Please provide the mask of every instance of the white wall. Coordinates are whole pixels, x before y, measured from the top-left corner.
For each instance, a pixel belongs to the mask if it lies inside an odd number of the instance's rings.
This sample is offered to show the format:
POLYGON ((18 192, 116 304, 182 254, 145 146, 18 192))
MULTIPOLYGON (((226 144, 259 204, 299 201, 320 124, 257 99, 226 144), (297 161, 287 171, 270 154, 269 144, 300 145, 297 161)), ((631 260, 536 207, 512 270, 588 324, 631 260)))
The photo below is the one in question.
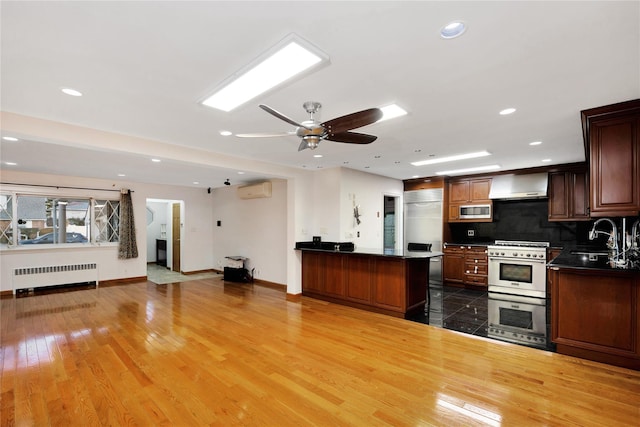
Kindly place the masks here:
POLYGON ((214 200, 212 221, 213 227, 212 241, 213 261, 216 269, 222 270, 226 263, 225 256, 242 256, 249 259, 244 266, 250 270, 255 268, 254 278, 280 284, 287 284, 287 252, 293 249, 293 245, 287 246, 287 180, 272 180, 272 197, 244 200, 237 197, 237 186, 221 187, 213 190, 212 195, 214 200), (217 221, 221 221, 221 225, 217 227, 217 221))
MULTIPOLYGON (((134 210, 139 257, 131 260, 118 260, 117 255, 117 244, 107 244, 95 246, 88 243, 80 246, 60 248, 33 248, 19 247, 2 250, 0 254, 0 291, 8 291, 13 289, 11 275, 14 268, 22 267, 94 262, 98 264, 98 280, 107 280, 129 278, 146 276, 146 244, 147 240, 146 219, 146 198, 177 200, 183 200, 185 205, 183 218, 182 247, 182 270, 188 272, 213 268, 213 253, 211 239, 213 232, 212 212, 213 198, 203 189, 185 187, 108 181, 67 176, 58 176, 2 170, 2 181, 35 185, 81 187, 105 189, 129 188, 133 191, 132 198, 134 210)), ((58 190, 51 188, 15 186, 3 185, 2 191, 10 191, 15 190, 21 193, 41 192, 39 194, 67 194, 82 197, 99 196, 119 199, 119 193, 81 190, 58 190)))
MULTIPOLYGON (((357 247, 378 249, 383 247, 384 211, 384 195, 403 196, 403 182, 398 180, 345 168, 341 168, 341 175, 339 192, 340 196, 339 218, 340 224, 339 241, 353 241, 357 247), (356 224, 353 211, 354 205, 359 206, 360 224, 356 224)), ((402 212, 396 212, 401 218, 402 212)), ((401 232, 398 236, 401 240, 401 232)))

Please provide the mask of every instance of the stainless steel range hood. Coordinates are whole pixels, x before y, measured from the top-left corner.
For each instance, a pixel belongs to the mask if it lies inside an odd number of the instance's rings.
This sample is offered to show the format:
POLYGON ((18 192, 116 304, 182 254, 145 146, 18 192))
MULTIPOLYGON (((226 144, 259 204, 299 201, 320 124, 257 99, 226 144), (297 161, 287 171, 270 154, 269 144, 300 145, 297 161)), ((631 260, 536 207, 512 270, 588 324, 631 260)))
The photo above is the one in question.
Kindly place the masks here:
POLYGON ((517 175, 515 174, 499 175, 493 176, 489 196, 490 199, 501 199, 506 200, 547 198, 548 173, 534 173, 532 174, 517 175))

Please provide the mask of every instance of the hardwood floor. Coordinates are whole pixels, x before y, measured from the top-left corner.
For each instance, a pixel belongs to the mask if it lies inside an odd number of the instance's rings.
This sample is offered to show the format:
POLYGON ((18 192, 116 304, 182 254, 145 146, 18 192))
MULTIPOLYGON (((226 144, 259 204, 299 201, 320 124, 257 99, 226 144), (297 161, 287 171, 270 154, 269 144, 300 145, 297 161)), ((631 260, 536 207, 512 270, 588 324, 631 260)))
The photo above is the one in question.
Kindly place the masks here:
POLYGON ((253 425, 257 426, 346 425, 384 425, 403 426, 426 425, 638 425, 640 414, 640 372, 472 336, 304 297, 290 302, 281 291, 249 284, 227 283, 214 279, 163 285, 148 282, 104 288, 0 300, 1 425, 253 425))

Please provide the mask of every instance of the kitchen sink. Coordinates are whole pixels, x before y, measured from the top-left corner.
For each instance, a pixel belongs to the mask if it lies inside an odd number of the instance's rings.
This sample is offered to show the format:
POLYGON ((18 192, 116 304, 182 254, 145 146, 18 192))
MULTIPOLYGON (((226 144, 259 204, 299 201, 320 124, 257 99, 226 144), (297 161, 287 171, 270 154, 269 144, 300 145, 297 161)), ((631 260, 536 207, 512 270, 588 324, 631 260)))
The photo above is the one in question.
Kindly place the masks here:
POLYGON ((600 256, 608 256, 609 254, 608 252, 604 251, 587 251, 575 250, 571 250, 570 253, 576 255, 600 256))

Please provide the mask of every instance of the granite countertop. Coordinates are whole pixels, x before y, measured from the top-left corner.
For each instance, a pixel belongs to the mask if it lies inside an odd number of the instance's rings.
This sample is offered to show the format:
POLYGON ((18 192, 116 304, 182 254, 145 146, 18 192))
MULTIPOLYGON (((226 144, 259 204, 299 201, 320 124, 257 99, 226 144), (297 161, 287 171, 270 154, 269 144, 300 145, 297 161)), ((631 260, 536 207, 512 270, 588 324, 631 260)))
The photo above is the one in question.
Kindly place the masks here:
POLYGON ((308 248, 302 247, 300 248, 295 248, 298 250, 320 252, 326 252, 350 254, 372 255, 388 257, 409 258, 430 258, 442 256, 444 252, 436 251, 407 251, 390 249, 370 248, 355 248, 352 250, 342 250, 314 248, 308 248))
POLYGON ((455 246, 485 246, 492 245, 496 242, 493 239, 492 241, 488 241, 462 242, 445 242, 444 245, 455 246))
POLYGON ((595 251, 591 248, 587 250, 573 247, 575 248, 566 248, 556 257, 547 264, 548 267, 571 268, 594 270, 617 272, 624 272, 631 271, 640 274, 640 267, 636 266, 622 268, 612 267, 609 262, 606 250, 601 250, 595 251), (603 255, 593 255, 591 261, 588 252, 601 254, 603 255))

